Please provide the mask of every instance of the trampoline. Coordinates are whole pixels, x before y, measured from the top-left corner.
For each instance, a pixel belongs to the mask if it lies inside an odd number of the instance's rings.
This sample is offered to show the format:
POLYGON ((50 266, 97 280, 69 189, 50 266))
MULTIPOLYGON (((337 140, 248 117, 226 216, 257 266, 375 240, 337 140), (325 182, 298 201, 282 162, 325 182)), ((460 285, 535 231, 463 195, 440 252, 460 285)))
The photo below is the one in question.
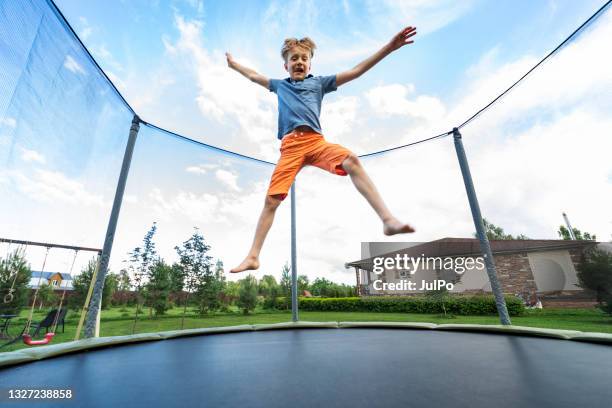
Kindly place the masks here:
MULTIPOLYGON (((109 261, 125 187, 140 126, 145 136, 138 138, 143 157, 164 157, 164 162, 140 161, 143 175, 135 181, 156 180, 147 169, 155 167, 170 178, 181 166, 167 155, 179 151, 187 164, 203 162, 211 169, 229 159, 259 166, 241 168, 254 186, 273 163, 210 145, 141 120, 80 40, 52 0, 1 3, 6 11, 0 14, 4 34, 6 74, 0 98, 3 111, 15 116, 3 120, 11 135, 11 150, 6 153, 7 162, 22 161, 20 152, 41 151, 41 157, 56 158, 53 171, 99 187, 100 197, 107 191, 116 191, 107 229, 99 275, 91 281, 100 283, 89 292, 86 339, 0 354, 0 406, 73 407, 405 407, 601 407, 612 402, 612 334, 522 328, 514 326, 439 325, 424 323, 290 323, 189 330, 106 338, 92 338, 109 261), (9 399, 11 390, 71 390, 72 399, 9 399), (103 176, 114 181, 119 174, 116 190, 88 172, 94 169, 107 170, 103 176), (186 152, 192 144, 206 149, 206 154, 186 152), (125 145, 122 163, 117 159, 125 145)), ((597 12, 511 86, 460 124, 439 134, 362 155, 372 157, 452 135, 474 221, 492 283, 496 282, 494 267, 459 130, 468 125, 519 84, 530 73, 564 46, 608 8, 608 1, 597 12)), ((291 254, 293 320, 298 320, 296 226, 295 202, 293 198, 291 254)), ((5 201, 15 204, 14 214, 24 214, 22 192, 15 190, 5 201)), ((501 319, 510 324, 500 288, 494 290, 501 319)), ((77 237, 103 233, 85 228, 62 232, 77 237)), ((30 212, 31 231, 39 232, 35 210, 30 212)), ((97 203, 94 211, 76 220, 99 218, 97 203)), ((233 188, 224 184, 217 191, 234 194, 233 188)), ((212 194, 204 187, 202 197, 212 194)), ((136 190, 145 196, 146 189, 136 190)))
POLYGON ((74 353, 28 364, 5 368, 0 371, 0 387, 3 391, 3 406, 22 406, 23 401, 12 404, 6 398, 6 389, 71 389, 73 400, 37 401, 36 406, 107 407, 112 406, 157 407, 182 406, 220 407, 313 407, 384 407, 403 406, 506 407, 531 406, 579 407, 600 406, 612 399, 612 349, 608 345, 511 334, 399 328, 358 326, 338 329, 312 324, 316 327, 278 330, 253 330, 252 325, 243 331, 193 336, 104 348, 95 351, 74 353))

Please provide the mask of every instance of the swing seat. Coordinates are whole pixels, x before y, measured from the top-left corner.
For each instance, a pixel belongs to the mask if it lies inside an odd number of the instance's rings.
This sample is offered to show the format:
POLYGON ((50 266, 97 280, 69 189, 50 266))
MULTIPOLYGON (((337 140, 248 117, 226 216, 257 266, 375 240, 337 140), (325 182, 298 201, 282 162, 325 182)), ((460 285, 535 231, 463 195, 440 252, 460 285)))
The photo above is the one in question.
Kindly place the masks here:
POLYGON ((53 338, 56 334, 52 332, 45 334, 45 338, 40 340, 32 340, 32 338, 30 335, 26 334, 23 335, 23 340, 24 344, 31 346, 38 345, 44 345, 50 343, 53 338))

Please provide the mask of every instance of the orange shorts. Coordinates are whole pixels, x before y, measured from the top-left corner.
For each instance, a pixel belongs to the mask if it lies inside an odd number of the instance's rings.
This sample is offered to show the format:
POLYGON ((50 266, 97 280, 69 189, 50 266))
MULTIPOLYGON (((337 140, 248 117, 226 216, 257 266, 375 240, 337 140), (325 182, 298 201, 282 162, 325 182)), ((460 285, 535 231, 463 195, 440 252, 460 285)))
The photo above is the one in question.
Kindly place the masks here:
POLYGON ((270 184, 267 195, 272 196, 279 195, 281 200, 284 200, 296 176, 302 167, 309 165, 315 166, 332 173, 343 176, 347 175, 341 164, 348 155, 352 154, 352 152, 340 145, 327 142, 322 135, 313 131, 293 131, 283 137, 280 150, 281 156, 272 175, 270 184))

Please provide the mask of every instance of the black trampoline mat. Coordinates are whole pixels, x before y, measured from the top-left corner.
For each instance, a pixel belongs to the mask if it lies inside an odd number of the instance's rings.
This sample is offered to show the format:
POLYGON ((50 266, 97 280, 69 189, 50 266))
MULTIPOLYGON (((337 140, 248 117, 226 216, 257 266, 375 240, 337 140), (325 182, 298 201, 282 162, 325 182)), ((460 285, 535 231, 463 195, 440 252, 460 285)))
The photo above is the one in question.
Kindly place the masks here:
POLYGON ((422 330, 376 329, 303 329, 244 332, 190 337, 120 346, 59 357, 0 370, 0 386, 4 396, 7 389, 71 389, 74 395, 73 401, 0 401, 2 406, 113 407, 338 407, 570 407, 575 408, 608 406, 612 400, 612 347, 590 343, 508 335, 422 330))

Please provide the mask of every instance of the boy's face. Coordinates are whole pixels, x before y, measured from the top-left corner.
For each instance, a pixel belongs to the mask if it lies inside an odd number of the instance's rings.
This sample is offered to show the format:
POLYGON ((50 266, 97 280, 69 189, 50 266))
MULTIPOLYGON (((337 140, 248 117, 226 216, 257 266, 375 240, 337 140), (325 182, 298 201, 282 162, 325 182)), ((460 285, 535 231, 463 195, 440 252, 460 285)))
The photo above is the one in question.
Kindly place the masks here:
POLYGON ((304 80, 309 73, 310 69, 311 59, 310 51, 304 48, 300 47, 293 47, 289 52, 287 58, 287 62, 283 65, 288 72, 292 80, 304 80))

